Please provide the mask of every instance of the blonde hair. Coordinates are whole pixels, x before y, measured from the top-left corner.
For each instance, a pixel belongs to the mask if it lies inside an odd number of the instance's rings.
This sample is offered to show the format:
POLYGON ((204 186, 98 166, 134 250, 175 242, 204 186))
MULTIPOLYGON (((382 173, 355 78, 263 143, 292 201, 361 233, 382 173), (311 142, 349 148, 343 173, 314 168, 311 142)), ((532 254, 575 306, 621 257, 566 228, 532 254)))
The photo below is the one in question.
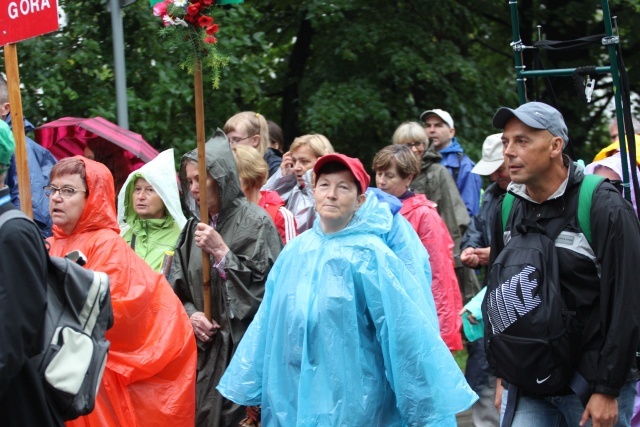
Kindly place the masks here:
POLYGON ((293 152, 303 146, 307 146, 312 152, 316 158, 318 158, 326 154, 333 153, 335 152, 333 147, 329 141, 324 135, 318 134, 308 134, 295 138, 288 152, 293 152))
POLYGON ((405 145, 396 144, 387 146, 382 149, 375 155, 372 167, 376 172, 381 171, 385 171, 391 168, 395 165, 399 175, 403 180, 413 174, 414 177, 420 173, 420 163, 411 150, 405 145))
POLYGON ((244 145, 237 145, 232 148, 235 158, 240 179, 248 188, 252 189, 261 187, 266 183, 268 176, 268 167, 266 162, 257 150, 252 147, 244 145))
POLYGON ((237 114, 228 119, 224 126, 223 131, 227 134, 234 131, 246 131, 249 137, 256 135, 260 135, 260 144, 256 147, 260 154, 264 155, 269 145, 269 130, 267 122, 264 116, 258 113, 250 111, 245 111, 237 114))
POLYGON ((408 121, 401 124, 395 131, 393 135, 392 142, 394 144, 404 144, 423 141, 425 144, 425 146, 428 145, 428 138, 423 126, 416 122, 408 121))

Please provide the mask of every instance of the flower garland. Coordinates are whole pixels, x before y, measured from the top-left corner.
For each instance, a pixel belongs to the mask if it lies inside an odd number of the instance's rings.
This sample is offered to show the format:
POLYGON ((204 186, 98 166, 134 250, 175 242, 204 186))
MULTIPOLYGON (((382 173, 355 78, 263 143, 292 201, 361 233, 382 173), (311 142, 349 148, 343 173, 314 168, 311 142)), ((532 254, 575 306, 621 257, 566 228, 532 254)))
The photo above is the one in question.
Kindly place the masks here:
POLYGON ((160 36, 167 40, 168 47, 175 51, 182 53, 186 56, 181 64, 181 68, 187 68, 189 73, 193 74, 196 62, 201 61, 203 66, 213 69, 212 83, 214 88, 219 88, 221 69, 228 64, 230 58, 218 51, 216 34, 219 30, 219 25, 214 20, 213 13, 216 5, 235 3, 240 3, 240 1, 210 0, 160 0, 156 2, 152 1, 153 13, 162 19, 164 26, 159 32, 160 36))

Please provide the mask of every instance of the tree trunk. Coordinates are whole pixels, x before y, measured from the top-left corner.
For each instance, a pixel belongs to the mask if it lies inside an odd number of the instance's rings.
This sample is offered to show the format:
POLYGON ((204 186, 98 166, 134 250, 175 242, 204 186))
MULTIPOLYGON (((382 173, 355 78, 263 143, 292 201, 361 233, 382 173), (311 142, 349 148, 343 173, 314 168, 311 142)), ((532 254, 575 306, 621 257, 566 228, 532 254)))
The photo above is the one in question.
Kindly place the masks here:
POLYGON ((313 33, 313 29, 311 23, 308 19, 303 19, 300 23, 295 43, 290 54, 282 100, 281 126, 283 131, 284 141, 290 143, 295 137, 299 136, 299 111, 300 107, 299 100, 299 92, 298 88, 303 76, 307 61, 311 53, 311 44, 313 33))

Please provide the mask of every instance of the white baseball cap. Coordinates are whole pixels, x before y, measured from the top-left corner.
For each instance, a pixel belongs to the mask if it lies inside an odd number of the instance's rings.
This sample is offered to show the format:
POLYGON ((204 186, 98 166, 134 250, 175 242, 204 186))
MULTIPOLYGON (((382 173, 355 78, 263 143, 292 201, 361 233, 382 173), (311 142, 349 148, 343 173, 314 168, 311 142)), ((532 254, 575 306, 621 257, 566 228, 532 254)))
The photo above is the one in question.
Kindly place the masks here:
POLYGON ((471 172, 480 175, 490 175, 500 168, 500 166, 504 163, 503 146, 501 139, 502 133, 488 135, 483 144, 482 155, 482 159, 472 168, 471 172))
POLYGON ((454 121, 449 113, 441 109, 430 109, 432 110, 427 110, 423 112, 420 116, 420 121, 424 123, 429 115, 436 115, 446 123, 450 128, 454 128, 454 121))

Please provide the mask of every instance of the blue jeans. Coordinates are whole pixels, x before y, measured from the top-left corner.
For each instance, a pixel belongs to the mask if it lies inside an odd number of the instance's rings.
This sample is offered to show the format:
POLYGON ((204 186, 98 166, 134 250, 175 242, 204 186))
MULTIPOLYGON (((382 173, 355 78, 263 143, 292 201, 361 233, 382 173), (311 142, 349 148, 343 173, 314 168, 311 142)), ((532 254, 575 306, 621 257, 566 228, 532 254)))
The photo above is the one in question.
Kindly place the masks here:
MULTIPOLYGON (((578 426, 584 410, 583 405, 575 394, 561 396, 545 397, 519 396, 513 421, 512 427, 571 427, 578 426)), ((636 393, 635 381, 628 381, 622 388, 618 397, 618 422, 615 426, 629 427, 636 393)), ((501 423, 504 414, 508 392, 505 388, 502 395, 501 414, 501 423)), ((590 419, 585 426, 591 426, 590 419)))

